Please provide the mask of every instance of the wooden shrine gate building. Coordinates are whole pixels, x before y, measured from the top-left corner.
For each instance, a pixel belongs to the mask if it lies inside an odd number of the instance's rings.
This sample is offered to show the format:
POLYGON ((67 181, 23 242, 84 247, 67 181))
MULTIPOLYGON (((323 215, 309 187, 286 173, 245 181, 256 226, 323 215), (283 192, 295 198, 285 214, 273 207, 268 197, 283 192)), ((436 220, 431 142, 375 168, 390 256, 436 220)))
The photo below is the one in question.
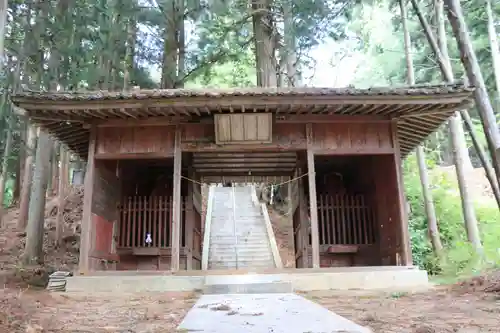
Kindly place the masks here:
POLYGON ((340 89, 308 88, 281 89, 185 90, 133 90, 129 92, 63 93, 22 93, 13 97, 13 101, 32 122, 55 137, 87 161, 80 255, 80 273, 104 269, 103 261, 112 262, 111 270, 184 270, 201 269, 203 205, 199 182, 214 182, 237 177, 263 182, 268 176, 299 177, 293 184, 293 220, 297 267, 412 265, 407 211, 402 183, 401 160, 456 111, 468 106, 473 89, 457 85, 402 88, 340 89))

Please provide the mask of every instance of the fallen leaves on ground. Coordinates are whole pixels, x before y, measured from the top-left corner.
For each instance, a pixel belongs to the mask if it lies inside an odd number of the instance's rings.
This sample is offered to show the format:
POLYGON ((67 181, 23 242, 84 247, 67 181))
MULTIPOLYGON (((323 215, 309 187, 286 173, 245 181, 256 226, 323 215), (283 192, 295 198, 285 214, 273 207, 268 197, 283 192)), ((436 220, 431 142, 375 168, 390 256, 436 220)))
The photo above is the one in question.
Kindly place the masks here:
POLYGON ((439 288, 430 292, 420 293, 379 293, 364 291, 344 293, 330 291, 305 293, 306 297, 324 306, 330 310, 357 323, 371 328, 375 333, 473 333, 500 332, 500 299, 496 294, 479 292, 464 294, 456 294, 448 288, 439 288))

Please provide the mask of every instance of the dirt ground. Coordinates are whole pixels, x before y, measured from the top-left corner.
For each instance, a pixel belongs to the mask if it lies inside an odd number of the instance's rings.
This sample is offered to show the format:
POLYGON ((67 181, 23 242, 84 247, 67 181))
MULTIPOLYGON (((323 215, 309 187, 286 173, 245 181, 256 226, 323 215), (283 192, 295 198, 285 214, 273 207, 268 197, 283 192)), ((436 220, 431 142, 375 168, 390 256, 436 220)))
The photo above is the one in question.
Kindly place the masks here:
POLYGON ((268 207, 269 216, 271 221, 277 244, 281 258, 283 263, 283 267, 288 268, 295 268, 295 256, 293 227, 293 223, 290 217, 275 210, 271 207, 268 207))
POLYGON ((17 207, 11 208, 7 211, 0 224, 0 284, 22 284, 31 278, 30 274, 31 269, 43 272, 45 276, 56 270, 62 270, 73 271, 77 266, 79 249, 80 229, 83 201, 83 189, 80 187, 72 187, 67 192, 64 202, 62 244, 59 248, 55 246, 56 218, 58 199, 57 197, 48 198, 45 212, 44 235, 43 249, 44 253, 44 263, 38 267, 25 267, 21 272, 20 261, 24 248, 26 237, 26 233, 17 227, 19 211, 17 207))
MULTIPOLYGON (((30 283, 31 273, 19 277, 19 259, 24 247, 25 234, 16 228, 18 210, 10 209, 0 228, 0 282, 5 286, 0 291, 0 333, 96 332, 163 333, 176 332, 176 328, 187 312, 197 300, 198 295, 191 293, 136 294, 132 295, 108 294, 83 295, 19 289, 30 283)), ((348 294, 336 292, 313 292, 302 295, 333 311, 371 329, 376 333, 439 333, 456 332, 460 333, 500 332, 500 272, 493 275, 471 279, 464 283, 426 293, 370 293, 363 291, 353 291, 348 294)), ((64 219, 64 245, 60 248, 54 247, 55 217, 54 204, 47 204, 44 244, 45 264, 42 268, 48 270, 73 269, 77 266, 82 200, 82 192, 75 188, 66 200, 64 219)), ((289 218, 270 209, 270 215, 283 262, 285 267, 294 267, 293 229, 289 218)))
MULTIPOLYGON (((177 332, 176 328, 187 312, 200 296, 194 293, 168 293, 156 294, 144 293, 131 295, 109 294, 96 294, 91 296, 80 294, 60 293, 50 293, 43 291, 17 291, 13 289, 0 290, 0 332, 16 333, 21 332, 31 333, 94 332, 162 333, 177 332)), ((360 291, 344 292, 325 291, 304 293, 302 295, 349 319, 372 329, 374 333, 446 333, 450 332, 467 333, 500 332, 500 295, 490 293, 459 293, 442 288, 432 292, 410 294, 402 293, 380 293, 360 291)))
POLYGON ((6 289, 0 292, 0 332, 11 333, 52 333, 73 332, 84 333, 117 332, 137 333, 141 332, 156 333, 162 333, 177 332, 176 328, 188 311, 198 299, 198 295, 191 293, 174 293, 148 294, 144 293, 131 295, 109 294, 83 295, 64 293, 50 293, 43 291, 30 291, 20 292, 13 289, 6 289))
POLYGON ((430 292, 410 294, 400 293, 369 293, 360 291, 353 293, 343 293, 330 291, 324 292, 312 292, 302 295, 347 318, 372 329, 374 333, 446 333, 450 332, 467 333, 500 332, 500 295, 488 293, 459 293, 443 288, 430 292))

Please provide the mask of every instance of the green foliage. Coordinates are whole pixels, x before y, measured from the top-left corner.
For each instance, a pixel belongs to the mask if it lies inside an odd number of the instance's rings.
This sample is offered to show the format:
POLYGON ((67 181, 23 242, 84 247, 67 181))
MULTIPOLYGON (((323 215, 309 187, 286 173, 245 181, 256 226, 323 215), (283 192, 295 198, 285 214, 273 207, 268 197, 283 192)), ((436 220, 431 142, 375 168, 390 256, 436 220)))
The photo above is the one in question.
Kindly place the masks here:
POLYGON ((456 276, 470 274, 487 266, 498 266, 500 262, 499 246, 500 242, 500 213, 494 201, 483 198, 476 198, 475 207, 484 248, 484 256, 478 259, 467 240, 462 215, 461 204, 456 182, 450 175, 437 168, 430 170, 432 191, 441 238, 445 250, 442 258, 436 258, 432 250, 427 231, 427 218, 425 212, 419 176, 415 156, 411 155, 405 162, 404 170, 406 195, 411 207, 410 218, 410 230, 414 263, 432 274, 440 274, 446 276, 456 276))

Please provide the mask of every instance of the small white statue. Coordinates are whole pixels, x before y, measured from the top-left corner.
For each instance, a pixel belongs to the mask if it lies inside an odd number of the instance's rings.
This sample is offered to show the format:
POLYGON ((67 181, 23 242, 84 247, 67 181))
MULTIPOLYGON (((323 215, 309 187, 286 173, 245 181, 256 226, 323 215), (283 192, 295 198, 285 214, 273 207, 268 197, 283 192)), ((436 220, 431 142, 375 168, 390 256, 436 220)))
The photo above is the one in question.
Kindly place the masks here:
POLYGON ((147 233, 146 236, 145 243, 147 244, 151 244, 152 242, 151 234, 149 233, 147 233))

